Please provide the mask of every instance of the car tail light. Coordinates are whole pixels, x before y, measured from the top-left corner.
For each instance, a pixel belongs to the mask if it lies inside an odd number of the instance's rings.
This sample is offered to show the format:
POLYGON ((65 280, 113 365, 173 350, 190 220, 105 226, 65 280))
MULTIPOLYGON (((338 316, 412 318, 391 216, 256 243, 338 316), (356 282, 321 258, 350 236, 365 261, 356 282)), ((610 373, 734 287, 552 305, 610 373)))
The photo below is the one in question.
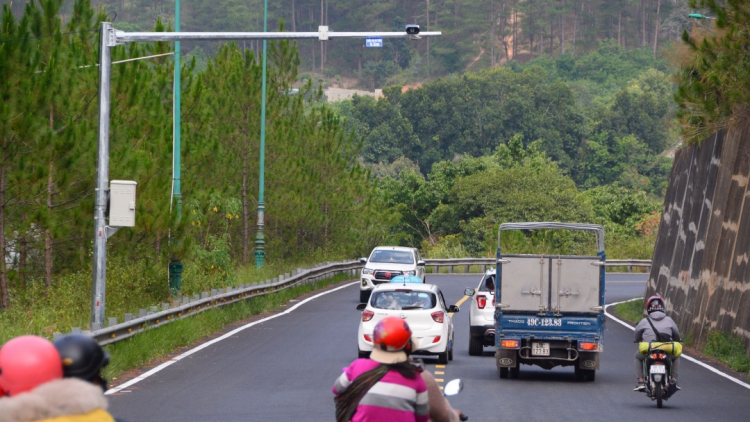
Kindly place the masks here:
POLYGON ((372 342, 372 339, 370 335, 366 334, 363 335, 365 340, 369 342, 372 342))
POLYGON ((369 321, 373 318, 374 314, 374 312, 369 310, 364 310, 362 314, 362 321, 364 322, 369 321))
POLYGON ((590 351, 594 351, 598 349, 598 344, 593 342, 579 342, 578 347, 579 345, 579 350, 590 351))
POLYGON ((434 321, 438 323, 443 323, 444 321, 444 313, 441 311, 436 311, 438 312, 433 312, 431 315, 434 321))
POLYGON ((437 343, 441 340, 441 336, 437 336, 433 339, 432 343, 437 343))
POLYGON ((486 305, 486 297, 481 295, 477 295, 476 302, 477 300, 477 305, 479 309, 484 309, 486 305))
POLYGON ((501 347, 506 348, 519 348, 520 344, 519 340, 511 340, 507 339, 505 340, 501 340, 501 344, 500 342, 501 347))

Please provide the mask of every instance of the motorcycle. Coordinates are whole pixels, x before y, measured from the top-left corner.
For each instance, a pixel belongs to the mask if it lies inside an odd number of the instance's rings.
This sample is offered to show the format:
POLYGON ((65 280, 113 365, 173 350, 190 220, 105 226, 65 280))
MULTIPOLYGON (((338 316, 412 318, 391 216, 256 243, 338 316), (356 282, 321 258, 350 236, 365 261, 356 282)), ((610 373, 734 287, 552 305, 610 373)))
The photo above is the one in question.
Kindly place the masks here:
MULTIPOLYGON (((446 384, 443 390, 443 395, 447 397, 448 396, 453 396, 458 394, 462 391, 463 387, 463 382, 459 379, 453 379, 446 384)), ((462 421, 467 421, 469 417, 462 412, 462 413, 459 419, 462 421)))
POLYGON ((655 400, 658 408, 663 408, 663 401, 667 400, 677 391, 676 384, 671 375, 672 365, 672 357, 662 348, 665 343, 661 343, 662 346, 653 346, 649 343, 646 357, 644 360, 644 374, 647 374, 647 378, 645 394, 652 400, 655 400))

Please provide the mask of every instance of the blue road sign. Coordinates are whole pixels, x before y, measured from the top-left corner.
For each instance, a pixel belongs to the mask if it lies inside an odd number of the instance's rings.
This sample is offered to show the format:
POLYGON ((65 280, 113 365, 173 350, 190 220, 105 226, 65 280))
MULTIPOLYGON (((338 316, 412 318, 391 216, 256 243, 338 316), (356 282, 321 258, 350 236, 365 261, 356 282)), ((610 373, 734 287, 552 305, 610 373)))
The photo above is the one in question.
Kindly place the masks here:
POLYGON ((370 38, 366 38, 366 47, 382 47, 383 45, 383 41, 381 37, 376 37, 378 38, 372 37, 368 37, 370 38))

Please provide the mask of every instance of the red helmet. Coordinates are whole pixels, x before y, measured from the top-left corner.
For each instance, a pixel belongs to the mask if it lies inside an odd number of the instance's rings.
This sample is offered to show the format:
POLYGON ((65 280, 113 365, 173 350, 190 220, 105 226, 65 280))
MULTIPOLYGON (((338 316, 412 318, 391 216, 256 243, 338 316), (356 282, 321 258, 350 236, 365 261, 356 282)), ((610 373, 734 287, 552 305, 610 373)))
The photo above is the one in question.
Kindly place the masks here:
POLYGON ((411 338, 412 332, 405 320, 394 316, 384 318, 377 323, 374 329, 373 336, 373 343, 374 347, 387 352, 394 352, 403 350, 410 351, 411 347, 411 338))
POLYGON ((39 336, 26 335, 12 339, 0 348, 0 390, 4 390, 8 395, 12 396, 32 390, 38 386, 49 381, 62 378, 63 372, 61 359, 57 350, 51 342, 39 336))
POLYGON ((656 311, 665 312, 665 304, 664 300, 659 294, 652 296, 646 301, 646 309, 649 314, 656 311))

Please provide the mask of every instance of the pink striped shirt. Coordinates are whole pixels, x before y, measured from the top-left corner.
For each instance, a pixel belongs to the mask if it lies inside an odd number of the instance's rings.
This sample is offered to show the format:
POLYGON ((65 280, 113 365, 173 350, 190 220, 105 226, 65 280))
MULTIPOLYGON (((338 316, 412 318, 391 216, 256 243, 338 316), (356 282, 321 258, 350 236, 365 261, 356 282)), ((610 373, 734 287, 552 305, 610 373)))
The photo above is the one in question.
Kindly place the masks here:
MULTIPOLYGON (((391 370, 369 390, 361 400, 351 421, 358 422, 390 421, 395 422, 427 422, 429 418, 429 409, 427 388, 421 376, 417 375, 415 379, 408 379, 395 370, 391 370)), ((361 374, 376 368, 381 363, 368 359, 356 359, 349 367, 343 368, 343 374, 334 382, 333 393, 337 394, 347 389, 354 379, 361 374)))

